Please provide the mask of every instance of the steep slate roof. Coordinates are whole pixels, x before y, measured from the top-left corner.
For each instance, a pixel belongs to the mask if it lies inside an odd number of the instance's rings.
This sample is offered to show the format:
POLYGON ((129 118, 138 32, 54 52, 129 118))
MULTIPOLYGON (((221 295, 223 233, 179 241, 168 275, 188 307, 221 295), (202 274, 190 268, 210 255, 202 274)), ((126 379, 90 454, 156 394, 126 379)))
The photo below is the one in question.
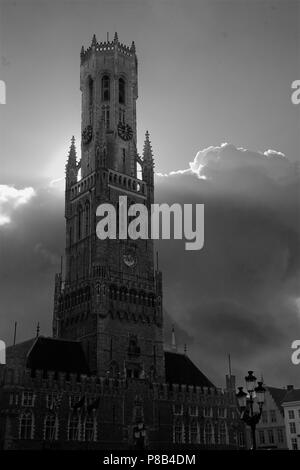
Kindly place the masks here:
POLYGON ((280 411, 283 413, 283 409, 281 405, 282 403, 282 401, 285 396, 288 390, 279 388, 271 387, 268 386, 267 388, 280 411))
POLYGON ((26 366, 31 369, 38 370, 58 371, 62 372, 84 374, 89 374, 89 369, 81 343, 76 341, 57 339, 42 337, 38 337, 28 353, 26 366))
MULTIPOLYGON (((39 336, 28 341, 7 348, 7 366, 12 367, 19 366, 26 367, 33 370, 42 370, 82 374, 89 374, 89 369, 81 343, 77 341, 66 340, 39 336)), ((170 384, 180 384, 193 385, 205 387, 216 387, 210 381, 195 365, 188 357, 187 355, 169 351, 165 351, 165 362, 166 382, 170 384)))
POLYGON ((283 403, 291 402, 296 401, 300 401, 300 389, 294 389, 287 391, 282 402, 283 403))
POLYGON ((15 345, 8 346, 6 350, 6 363, 7 367, 15 368, 22 367, 26 368, 26 364, 27 356, 28 352, 35 342, 37 338, 33 338, 20 343, 19 343, 15 345))
POLYGON ((167 383, 193 385, 205 387, 215 387, 210 381, 194 364, 188 357, 187 355, 176 353, 175 352, 165 351, 165 361, 166 381, 167 383))

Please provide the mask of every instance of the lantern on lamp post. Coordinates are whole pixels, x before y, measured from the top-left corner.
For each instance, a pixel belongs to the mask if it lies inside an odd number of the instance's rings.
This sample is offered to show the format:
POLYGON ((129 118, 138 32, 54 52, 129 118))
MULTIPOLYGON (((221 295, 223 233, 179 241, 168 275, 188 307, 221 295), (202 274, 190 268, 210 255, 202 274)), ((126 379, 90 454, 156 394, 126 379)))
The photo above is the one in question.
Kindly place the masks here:
POLYGON ((246 387, 248 394, 243 391, 243 387, 239 387, 236 396, 240 412, 241 419, 249 426, 251 430, 252 444, 252 450, 256 450, 256 426, 260 420, 262 412, 263 405, 265 400, 265 389, 262 382, 258 382, 258 384, 256 387, 256 380, 257 380, 252 371, 248 371, 248 375, 245 377, 246 387), (254 411, 254 407, 255 403, 257 403, 259 409, 258 413, 254 411))

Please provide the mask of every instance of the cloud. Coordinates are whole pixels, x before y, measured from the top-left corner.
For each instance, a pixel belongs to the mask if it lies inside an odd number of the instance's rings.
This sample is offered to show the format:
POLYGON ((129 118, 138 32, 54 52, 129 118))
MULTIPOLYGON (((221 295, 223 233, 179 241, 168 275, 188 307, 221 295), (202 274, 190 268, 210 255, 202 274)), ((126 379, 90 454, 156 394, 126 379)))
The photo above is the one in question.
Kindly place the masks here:
POLYGON ((35 190, 31 187, 27 187, 23 189, 16 189, 15 187, 6 185, 0 185, 0 226, 10 224, 13 212, 18 208, 23 205, 28 204, 35 194, 35 190))
POLYGON ((219 146, 211 146, 198 152, 193 160, 190 164, 190 169, 199 176, 210 177, 215 176, 219 172, 258 172, 276 182, 284 182, 288 179, 294 177, 295 167, 282 152, 270 149, 263 152, 255 152, 243 148, 239 148, 231 144, 224 143, 219 146))
MULTIPOLYGON (((300 281, 299 172, 295 171, 295 165, 285 156, 277 151, 255 152, 227 144, 200 150, 190 165, 191 172, 157 179, 156 194, 158 201, 201 203, 205 204, 205 243, 202 251, 190 253, 184 250, 184 244, 179 241, 160 241, 158 245, 165 289, 164 301, 169 314, 192 339, 189 350, 194 359, 208 375, 222 379, 226 370, 226 355, 231 353, 235 370, 240 376, 250 368, 262 373, 268 382, 279 385, 297 381, 298 370, 290 363, 291 344, 300 330, 299 300, 300 296, 300 281), (205 176, 206 180, 198 179, 199 175, 205 176)), ((183 346, 184 340, 179 332, 179 340, 183 346)))
MULTIPOLYGON (((300 335, 300 274, 299 177, 294 164, 286 157, 275 151, 255 152, 226 144, 199 151, 189 169, 162 176, 156 175, 155 202, 205 203, 205 241, 203 250, 190 252, 185 250, 184 241, 161 240, 156 243, 159 254, 159 265, 163 273, 165 320, 165 339, 170 344, 172 323, 177 324, 176 333, 180 351, 187 342, 189 356, 218 385, 222 385, 227 368, 227 354, 231 353, 233 370, 241 379, 250 368, 262 374, 269 384, 279 386, 293 383, 299 387, 299 369, 291 363, 291 343, 300 335)), ((37 320, 41 325, 41 334, 50 334, 53 308, 54 275, 60 268, 60 256, 63 252, 65 243, 64 194, 56 185, 35 191, 36 195, 27 206, 27 211, 19 211, 16 222, 18 230, 5 230, 1 240, 0 287, 1 305, 0 326, 1 336, 9 343, 13 330, 13 323, 17 319, 20 333, 18 339, 29 337, 35 334, 37 320)))

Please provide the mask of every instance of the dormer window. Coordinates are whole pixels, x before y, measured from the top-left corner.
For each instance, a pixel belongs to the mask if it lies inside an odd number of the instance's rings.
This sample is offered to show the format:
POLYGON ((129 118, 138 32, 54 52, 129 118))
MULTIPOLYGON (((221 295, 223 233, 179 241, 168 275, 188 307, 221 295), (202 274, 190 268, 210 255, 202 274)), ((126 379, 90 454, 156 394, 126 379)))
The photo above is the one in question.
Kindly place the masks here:
POLYGON ((122 78, 120 78, 119 81, 119 103, 121 104, 125 104, 125 80, 122 78))
POLYGON ((109 101, 110 99, 110 78, 108 75, 104 75, 102 78, 102 101, 109 101))

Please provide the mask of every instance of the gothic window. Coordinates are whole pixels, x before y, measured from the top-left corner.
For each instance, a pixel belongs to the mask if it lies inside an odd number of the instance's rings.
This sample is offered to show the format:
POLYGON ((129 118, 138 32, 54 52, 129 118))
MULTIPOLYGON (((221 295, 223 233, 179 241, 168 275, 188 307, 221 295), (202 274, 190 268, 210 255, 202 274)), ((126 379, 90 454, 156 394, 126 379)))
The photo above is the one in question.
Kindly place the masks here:
POLYGON ((78 211, 77 218, 78 216, 77 225, 77 238, 79 241, 82 237, 82 210, 81 205, 78 209, 78 211))
POLYGON ((119 122, 122 122, 120 123, 125 124, 125 109, 121 108, 119 108, 119 122))
POLYGON ((22 439, 33 439, 33 426, 34 422, 33 415, 31 411, 27 412, 25 412, 21 414, 20 418, 19 429, 19 438, 22 439))
POLYGON ((84 440, 87 441, 96 441, 96 421, 95 416, 93 416, 88 414, 85 419, 83 427, 83 432, 84 440))
POLYGON ((213 440, 213 431, 211 423, 208 420, 205 425, 205 443, 207 444, 211 444, 213 440))
POLYGON ((129 339, 128 352, 129 355, 139 355, 141 351, 140 350, 140 346, 139 348, 137 338, 135 335, 131 335, 129 339))
POLYGON ((88 93, 89 101, 89 106, 92 106, 93 104, 93 80, 90 76, 88 79, 88 91, 89 95, 88 93))
POLYGON ((108 129, 110 125, 110 109, 108 105, 106 105, 102 107, 102 120, 103 118, 105 128, 108 129))
POLYGON ((87 285, 84 292, 85 300, 86 301, 88 301, 90 297, 90 287, 88 286, 87 285))
POLYGON ((108 75, 104 75, 102 78, 102 101, 109 101, 110 99, 110 78, 108 75))
POLYGON ((193 420, 190 424, 190 443, 193 444, 197 444, 199 441, 199 437, 198 422, 195 420, 193 420))
POLYGON ((85 236, 88 236, 90 232, 90 205, 88 201, 85 206, 85 236))
POLYGON ((120 78, 119 81, 119 103, 121 104, 125 104, 125 80, 122 78, 120 78))
POLYGON ((76 440, 80 440, 80 419, 79 415, 75 412, 71 414, 70 418, 69 416, 68 436, 68 440, 72 441, 76 440))
POLYGON ((219 429, 219 435, 220 443, 222 444, 226 444, 227 438, 226 425, 224 421, 223 420, 220 424, 219 429))
POLYGON ((183 422, 179 419, 177 419, 174 424, 173 429, 173 443, 179 444, 184 443, 184 429, 183 422))
POLYGON ((57 432, 58 428, 57 417, 55 414, 51 413, 52 414, 47 414, 44 421, 44 440, 56 440, 57 438, 57 432))

